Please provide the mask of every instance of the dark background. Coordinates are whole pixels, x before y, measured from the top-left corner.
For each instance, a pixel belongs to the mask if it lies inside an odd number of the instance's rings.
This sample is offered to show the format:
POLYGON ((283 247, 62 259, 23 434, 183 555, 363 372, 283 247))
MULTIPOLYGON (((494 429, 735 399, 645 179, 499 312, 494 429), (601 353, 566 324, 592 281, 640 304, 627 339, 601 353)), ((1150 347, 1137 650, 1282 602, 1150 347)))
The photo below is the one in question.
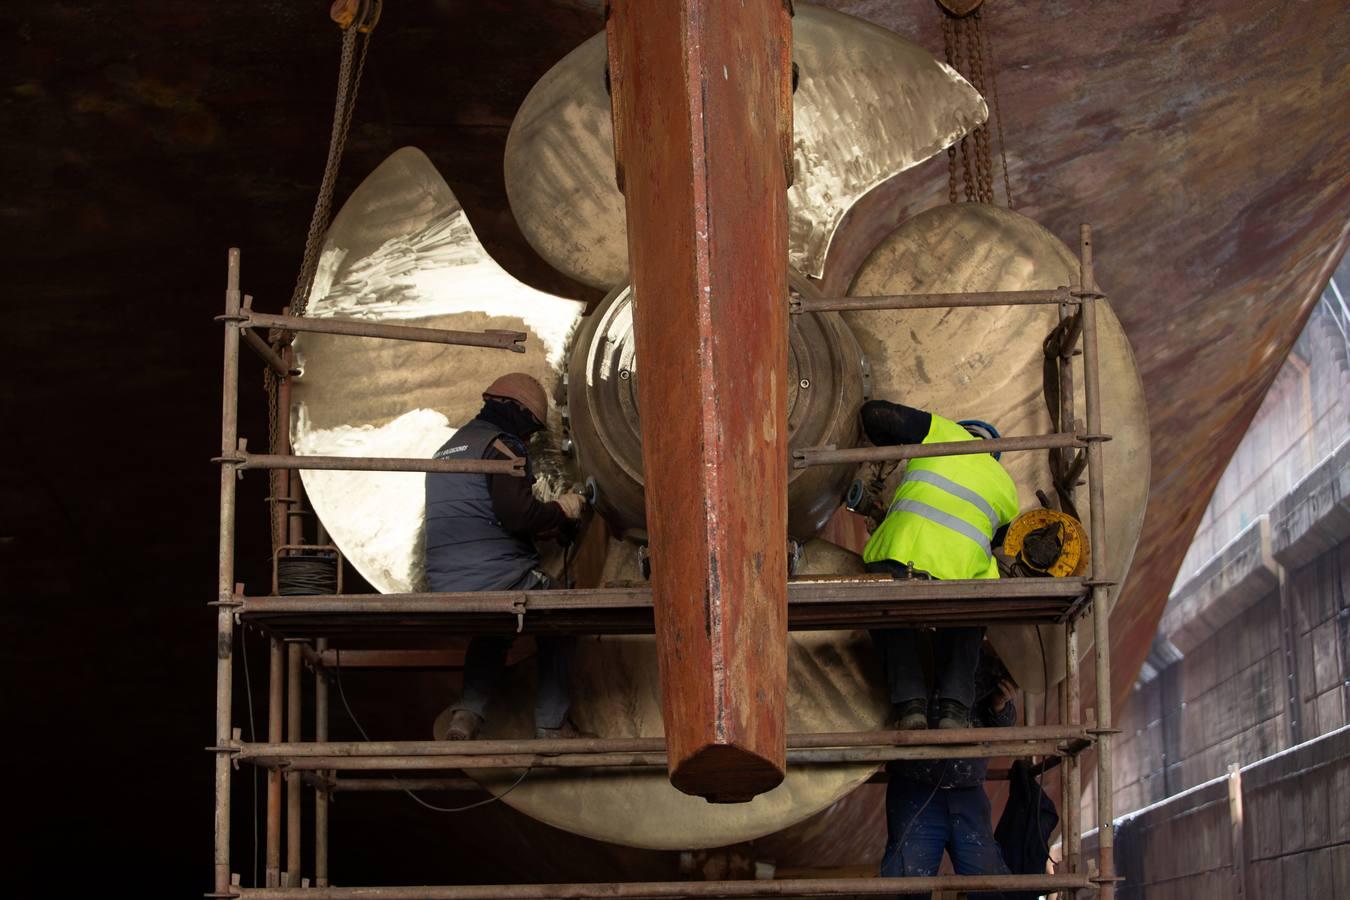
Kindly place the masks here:
MULTIPOLYGON (((0 566, 7 829, 8 893, 34 876, 65 885, 117 882, 179 896, 209 889, 213 734, 214 614, 205 606, 215 593, 219 480, 210 458, 219 452, 221 327, 211 320, 223 310, 227 247, 243 248, 243 285, 264 312, 288 302, 328 144, 340 42, 324 3, 75 2, 7 5, 0 13, 0 147, 4 187, 0 210, 6 276, 0 510, 0 566)), ((389 152, 408 143, 422 147, 444 173, 494 255, 520 276, 557 293, 569 288, 516 235, 501 185, 500 160, 512 114, 534 81, 557 59, 601 26, 598 11, 549 4, 394 2, 373 42, 336 199, 339 203, 389 152)), ((238 579, 260 590, 269 576, 264 476, 252 472, 240 485, 238 579)), ((264 446, 267 430, 259 365, 244 355, 240 434, 264 446)), ((249 869, 248 796, 236 792, 236 868, 249 869)), ((250 643, 259 725, 264 728, 266 653, 256 632, 250 643)), ((236 690, 238 724, 246 712, 242 678, 236 690)), ((365 797, 342 801, 352 817, 365 797)))

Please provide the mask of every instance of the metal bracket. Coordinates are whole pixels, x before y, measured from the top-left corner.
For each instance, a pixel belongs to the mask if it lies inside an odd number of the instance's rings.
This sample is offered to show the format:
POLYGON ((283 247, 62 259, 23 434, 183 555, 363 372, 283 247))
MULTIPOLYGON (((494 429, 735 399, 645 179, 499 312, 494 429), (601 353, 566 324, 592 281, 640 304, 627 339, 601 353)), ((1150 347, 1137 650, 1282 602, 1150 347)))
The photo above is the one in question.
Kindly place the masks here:
POLYGON ((523 633, 524 617, 527 610, 525 600, 521 599, 513 602, 512 607, 516 620, 516 634, 523 633))

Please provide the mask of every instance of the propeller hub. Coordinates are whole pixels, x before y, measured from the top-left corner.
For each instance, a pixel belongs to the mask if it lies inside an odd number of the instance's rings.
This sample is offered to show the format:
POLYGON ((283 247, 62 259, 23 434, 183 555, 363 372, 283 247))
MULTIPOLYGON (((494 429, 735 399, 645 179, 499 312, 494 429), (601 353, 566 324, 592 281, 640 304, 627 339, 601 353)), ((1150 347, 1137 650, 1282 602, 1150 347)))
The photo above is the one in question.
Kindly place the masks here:
MULTIPOLYGON (((598 507, 618 530, 645 529, 644 485, 640 427, 639 370, 632 327, 635 298, 630 285, 613 290, 582 328, 571 355, 568 382, 569 428, 581 468, 598 486, 598 507)), ((864 357, 849 328, 837 313, 808 313, 790 317, 786 394, 789 449, 827 444, 851 448, 859 439, 857 412, 863 398, 864 357)), ((833 466, 789 471, 789 535, 803 540, 815 535, 838 506, 854 473, 833 466)), ((816 290, 802 275, 789 271, 789 292, 799 297, 816 296, 816 290)), ((696 412, 696 398, 690 397, 690 414, 696 412)), ((737 390, 736 385, 719 385, 719 390, 737 390)))

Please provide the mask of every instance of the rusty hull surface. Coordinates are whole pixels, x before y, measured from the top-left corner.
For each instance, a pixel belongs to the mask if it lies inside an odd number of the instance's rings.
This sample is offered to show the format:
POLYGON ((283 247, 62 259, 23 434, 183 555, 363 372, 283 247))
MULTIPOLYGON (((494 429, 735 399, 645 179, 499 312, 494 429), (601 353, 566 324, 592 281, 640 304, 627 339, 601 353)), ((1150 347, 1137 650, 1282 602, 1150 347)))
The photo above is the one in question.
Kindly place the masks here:
POLYGON ((778 785, 785 771, 787 446, 785 381, 787 373, 786 188, 780 121, 790 104, 789 15, 779 0, 729 4, 706 0, 654 5, 614 2, 607 22, 617 158, 628 216, 629 257, 633 271, 635 341, 643 369, 638 381, 662 704, 673 786, 718 801, 745 801, 778 785))
MULTIPOLYGON (((985 14, 995 51, 1014 205, 1072 245, 1080 221, 1093 223, 1097 280, 1108 293, 1131 341, 1143 376, 1152 437, 1152 478, 1148 511, 1131 575, 1112 616, 1113 698, 1116 709, 1125 701, 1148 651, 1173 580, 1218 478, 1345 247, 1350 206, 1350 122, 1341 112, 1350 100, 1350 28, 1339 3, 1167 3, 1096 5, 1060 2, 990 2, 985 14)), ((835 242, 824 291, 841 286, 892 224, 946 199, 945 160, 922 165, 860 203, 835 242)), ((928 2, 848 2, 828 4, 904 33, 941 53, 940 22, 928 2)), ((1092 698, 1091 666, 1082 696, 1092 698)), ((1004 196, 996 159, 996 192, 1004 196)))

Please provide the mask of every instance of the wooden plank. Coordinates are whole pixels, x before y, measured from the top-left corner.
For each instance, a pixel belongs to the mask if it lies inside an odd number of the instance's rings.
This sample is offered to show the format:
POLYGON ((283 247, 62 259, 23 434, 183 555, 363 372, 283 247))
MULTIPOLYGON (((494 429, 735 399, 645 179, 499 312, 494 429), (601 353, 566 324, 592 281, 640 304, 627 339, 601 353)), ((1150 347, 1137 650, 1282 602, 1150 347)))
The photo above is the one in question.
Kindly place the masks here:
POLYGON ((1344 712, 1344 690, 1341 686, 1337 685, 1318 696, 1315 702, 1318 731, 1324 734, 1335 730, 1343 726, 1346 722, 1344 712))
POLYGON ((1279 852, 1284 855, 1293 854, 1306 847, 1305 828, 1306 819, 1304 813, 1302 792, 1298 790, 1298 781, 1294 778, 1285 778, 1272 784, 1270 789, 1278 794, 1278 803, 1281 822, 1281 844, 1279 852))
MULTIPOLYGON (((1311 633, 1311 642, 1313 653, 1313 685, 1316 692, 1321 694, 1334 688, 1339 689, 1342 682, 1339 657, 1341 651, 1338 645, 1338 625, 1334 617, 1316 626, 1311 633)), ((1324 726, 1323 731, 1331 729, 1324 726)), ((1327 590, 1328 595, 1332 592, 1327 590)))
POLYGON ((786 629, 787 331, 785 134, 790 134, 790 15, 782 0, 672 0, 662 3, 614 0, 606 20, 616 156, 627 212, 629 258, 635 295, 634 333, 642 374, 638 383, 659 666, 672 784, 680 790, 718 800, 746 800, 781 783, 785 765, 786 629))
POLYGON ((1323 846, 1331 840, 1330 827, 1329 789, 1332 785, 1332 771, 1330 767, 1318 767, 1305 772, 1295 780, 1291 779, 1286 782, 1286 792, 1298 791, 1302 796, 1302 803, 1305 845, 1309 847, 1323 846))
POLYGON ((1307 900, 1314 895, 1309 893, 1307 862, 1305 855, 1301 854, 1291 854, 1280 858, 1282 893, 1284 900, 1307 900))
POLYGON ((1341 843, 1332 848, 1332 875, 1334 887, 1334 900, 1350 900, 1350 843, 1341 843))

